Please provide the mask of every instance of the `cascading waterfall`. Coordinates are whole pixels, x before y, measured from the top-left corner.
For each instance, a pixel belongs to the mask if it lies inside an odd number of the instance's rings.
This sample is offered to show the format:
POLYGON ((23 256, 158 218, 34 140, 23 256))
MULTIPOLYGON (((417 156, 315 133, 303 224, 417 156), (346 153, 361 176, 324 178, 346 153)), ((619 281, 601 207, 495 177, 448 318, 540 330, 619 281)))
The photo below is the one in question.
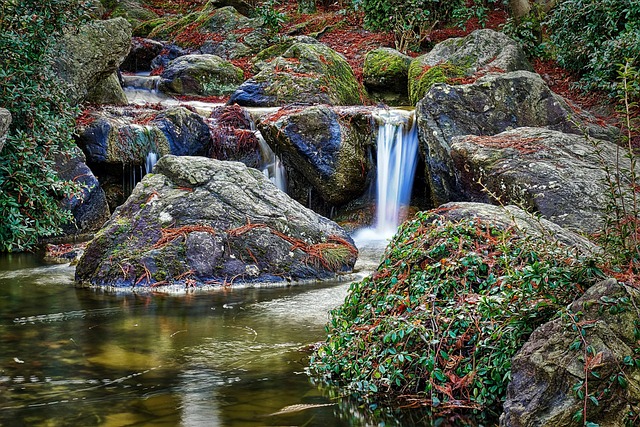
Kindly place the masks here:
POLYGON ((377 115, 379 123, 377 138, 377 169, 376 192, 376 212, 375 227, 359 231, 355 239, 373 240, 388 239, 394 235, 400 222, 401 209, 409 205, 417 162, 418 142, 417 128, 415 123, 414 114, 403 114, 399 111, 382 110, 377 115))
POLYGON ((262 159, 262 164, 261 169, 262 173, 274 183, 279 190, 286 192, 287 185, 286 172, 283 164, 279 157, 277 156, 266 142, 260 132, 256 129, 253 121, 251 121, 251 128, 255 133, 258 140, 262 159))
POLYGON ((159 157, 157 153, 153 151, 150 151, 147 155, 145 161, 145 174, 151 173, 153 169, 153 168, 157 162, 159 157))

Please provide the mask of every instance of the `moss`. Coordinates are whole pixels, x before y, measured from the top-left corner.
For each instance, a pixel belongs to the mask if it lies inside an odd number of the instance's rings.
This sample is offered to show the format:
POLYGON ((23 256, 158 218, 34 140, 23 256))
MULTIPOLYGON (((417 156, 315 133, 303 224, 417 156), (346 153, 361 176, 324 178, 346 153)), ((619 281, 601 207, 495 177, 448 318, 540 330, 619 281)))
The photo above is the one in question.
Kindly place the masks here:
POLYGON ((409 98, 411 105, 415 105, 420 99, 422 99, 432 86, 437 83, 451 83, 453 79, 465 76, 465 71, 462 67, 448 63, 444 63, 434 66, 423 65, 420 60, 414 60, 409 67, 409 98))
POLYGON ((374 86, 389 86, 406 85, 408 72, 411 61, 410 57, 388 48, 379 48, 368 53, 365 58, 363 71, 365 83, 374 86))

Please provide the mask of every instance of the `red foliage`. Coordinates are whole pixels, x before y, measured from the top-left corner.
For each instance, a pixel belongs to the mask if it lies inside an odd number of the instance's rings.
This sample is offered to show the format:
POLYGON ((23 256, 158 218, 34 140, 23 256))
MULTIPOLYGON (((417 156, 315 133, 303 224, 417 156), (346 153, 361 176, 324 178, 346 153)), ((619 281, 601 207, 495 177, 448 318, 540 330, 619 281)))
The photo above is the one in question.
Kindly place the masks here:
POLYGON ((249 56, 240 58, 234 59, 229 60, 234 66, 238 67, 243 70, 245 81, 253 76, 253 65, 251 61, 252 58, 249 56))
POLYGON ((157 76, 161 75, 164 71, 164 66, 160 66, 156 68, 155 68, 150 72, 150 76, 157 76))
POLYGON ((79 127, 84 127, 89 125, 95 121, 96 117, 93 115, 94 109, 90 108, 86 108, 88 109, 83 110, 81 114, 76 118, 76 126, 79 127))

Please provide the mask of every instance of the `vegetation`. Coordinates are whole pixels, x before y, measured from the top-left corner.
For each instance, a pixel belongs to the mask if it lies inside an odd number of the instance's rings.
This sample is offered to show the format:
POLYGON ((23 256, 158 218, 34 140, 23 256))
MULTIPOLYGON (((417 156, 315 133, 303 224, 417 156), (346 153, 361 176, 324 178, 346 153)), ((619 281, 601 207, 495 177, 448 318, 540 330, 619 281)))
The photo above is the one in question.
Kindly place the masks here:
POLYGON ((559 245, 543 247, 519 236, 512 230, 498 230, 478 221, 451 222, 436 214, 423 212, 403 225, 387 249, 383 262, 372 276, 352 285, 343 306, 332 311, 328 339, 312 358, 311 368, 315 373, 363 398, 380 400, 396 395, 408 405, 429 405, 437 412, 471 410, 484 419, 493 420, 499 415, 510 373, 511 359, 535 328, 555 316, 558 310, 583 292, 599 274, 592 260, 579 257, 559 245))
POLYGON ((9 110, 14 118, 5 145, 0 156, 0 251, 28 250, 33 247, 40 238, 60 233, 60 225, 73 219, 70 213, 60 206, 61 197, 78 192, 79 188, 71 182, 61 181, 54 170, 54 158, 71 155, 73 144, 74 118, 76 111, 65 98, 62 85, 54 78, 50 65, 52 46, 65 29, 75 28, 83 17, 83 9, 77 0, 9 0, 4 2, 0 12, 0 51, 4 52, 0 59, 0 105, 9 110))

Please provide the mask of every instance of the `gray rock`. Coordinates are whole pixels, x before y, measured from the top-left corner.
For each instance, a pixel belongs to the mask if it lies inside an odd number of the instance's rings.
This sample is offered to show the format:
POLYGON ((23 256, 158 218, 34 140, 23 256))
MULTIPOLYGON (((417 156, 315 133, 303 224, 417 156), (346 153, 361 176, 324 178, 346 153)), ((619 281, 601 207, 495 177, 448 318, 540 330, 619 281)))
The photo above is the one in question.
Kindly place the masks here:
MULTIPOLYGON (((584 137, 541 128, 519 128, 493 136, 469 136, 452 138, 451 155, 459 187, 455 191, 465 200, 497 203, 516 204, 560 225, 589 233, 602 229, 604 225, 604 209, 607 204, 608 185, 605 169, 616 170, 616 145, 607 141, 589 140, 584 137)), ((630 170, 630 162, 625 158, 620 158, 620 165, 623 170, 630 170)))
POLYGON ((76 278, 81 283, 100 286, 127 287, 146 287, 164 284, 178 284, 190 286, 231 284, 241 282, 279 282, 290 280, 326 278, 353 267, 357 252, 351 240, 339 226, 305 208, 280 191, 260 172, 235 162, 225 162, 199 157, 180 157, 168 155, 161 158, 154 170, 139 183, 126 203, 117 209, 109 221, 88 246, 77 267, 76 278))
POLYGON ((356 105, 361 104, 360 95, 364 89, 357 81, 350 66, 344 58, 326 45, 319 43, 312 44, 302 43, 294 43, 281 55, 276 57, 267 65, 265 64, 260 72, 252 78, 244 82, 232 96, 229 102, 244 106, 279 106, 291 103, 341 105, 356 105))
POLYGON ((130 72, 149 71, 152 69, 152 61, 162 52, 164 45, 157 41, 149 39, 134 37, 131 44, 131 48, 127 56, 120 67, 121 70, 130 72))
POLYGON ((110 15, 113 18, 121 17, 125 19, 134 27, 136 27, 146 21, 149 21, 158 18, 157 14, 145 7, 142 0, 118 0, 114 2, 111 2, 110 15))
POLYGON ((5 142, 9 127, 12 121, 12 117, 9 111, 3 108, 0 108, 0 152, 1 152, 5 142))
MULTIPOLYGON (((288 170, 295 170, 306 179, 326 202, 332 205, 343 204, 360 196, 367 188, 367 176, 373 166, 368 158, 367 148, 373 145, 373 136, 375 131, 370 110, 361 108, 345 108, 320 106, 279 110, 271 115, 264 117, 257 126, 267 142, 282 159, 288 170)), ((306 202, 308 194, 298 194, 299 201, 306 202)))
POLYGON ((411 57, 403 54, 394 49, 382 47, 368 52, 365 58, 363 69, 363 75, 364 83, 371 96, 390 105, 399 105, 408 103, 408 94, 407 90, 409 65, 411 62, 411 57))
POLYGON ((62 202, 63 206, 72 212, 74 219, 72 223, 63 226, 62 230, 65 235, 72 235, 90 233, 98 230, 109 219, 110 213, 105 194, 99 184, 98 180, 86 164, 85 156, 77 147, 72 156, 61 155, 55 158, 55 169, 61 179, 78 183, 84 186, 82 193, 64 198, 62 202))
POLYGON ((439 43, 428 53, 412 60, 409 68, 408 87, 411 104, 415 104, 423 97, 433 84, 447 82, 442 78, 468 77, 493 71, 508 72, 519 70, 534 71, 522 50, 516 42, 502 33, 487 29, 481 29, 475 31, 463 38, 451 38, 439 43))
POLYGON ((636 333, 640 302, 640 292, 634 287, 619 283, 613 278, 592 286, 584 295, 569 306, 568 316, 556 319, 537 328, 512 361, 511 377, 500 425, 504 427, 565 427, 578 425, 572 416, 587 407, 586 421, 602 426, 621 427, 633 423, 628 418, 630 410, 640 405, 640 369, 632 365, 637 355, 634 351, 638 346, 636 333), (597 398, 598 406, 589 400, 578 399, 572 388, 582 381, 587 381, 589 394, 597 398), (588 371, 595 372, 598 376, 588 373, 585 379, 585 360, 591 367, 588 371), (627 384, 624 388, 617 382, 620 374, 627 384), (593 349, 593 354, 587 355, 586 344, 593 349), (574 342, 581 343, 577 350, 571 349, 574 342), (610 390, 608 395, 601 394, 605 388, 610 390), (580 328, 586 332, 580 337, 580 328))
POLYGON ((615 128, 599 125, 597 119, 579 108, 572 106, 564 99, 550 90, 539 75, 525 71, 517 71, 505 74, 490 74, 479 79, 473 84, 453 86, 445 84, 435 84, 417 105, 416 112, 421 148, 427 163, 427 174, 431 188, 433 201, 436 206, 449 201, 465 200, 460 193, 450 153, 451 138, 467 135, 495 135, 504 131, 521 127, 543 127, 568 133, 581 135, 586 132, 596 139, 614 140, 618 132, 615 128))
POLYGON ((215 55, 201 54, 203 55, 187 55, 179 57, 169 63, 168 67, 162 72, 159 88, 162 92, 184 95, 213 96, 218 96, 233 93, 243 81, 243 70, 215 55))
POLYGON ((80 103, 96 85, 114 73, 125 58, 130 48, 131 40, 131 26, 125 19, 119 18, 103 21, 94 21, 81 27, 78 32, 68 32, 59 43, 59 55, 54 61, 53 67, 57 75, 65 84, 69 85, 69 99, 74 103, 80 103))
POLYGON ((108 77, 100 82, 90 90, 85 100, 90 103, 100 105, 108 104, 109 105, 127 105, 128 101, 127 97, 120 83, 117 73, 113 73, 108 77))

